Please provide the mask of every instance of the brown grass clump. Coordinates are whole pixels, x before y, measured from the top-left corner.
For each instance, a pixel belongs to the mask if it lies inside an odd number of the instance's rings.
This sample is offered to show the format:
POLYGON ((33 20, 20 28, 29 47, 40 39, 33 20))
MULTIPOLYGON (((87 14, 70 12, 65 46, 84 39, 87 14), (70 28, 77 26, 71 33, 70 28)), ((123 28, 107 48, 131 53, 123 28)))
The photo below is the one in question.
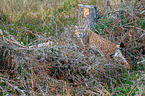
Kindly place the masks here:
MULTIPOLYGON (((0 31, 4 34, 1 36, 2 45, 1 43, 1 67, 3 71, 4 73, 6 69, 11 74, 12 78, 15 78, 15 82, 17 82, 22 89, 25 89, 25 92, 23 94, 26 92, 30 94, 30 90, 31 91, 33 95, 40 94, 66 94, 66 90, 67 91, 69 91, 67 94, 79 95, 86 94, 102 94, 102 91, 105 95, 107 91, 102 87, 107 85, 105 84, 113 84, 110 82, 116 83, 116 79, 117 79, 119 75, 115 74, 122 70, 120 69, 119 71, 119 65, 108 63, 106 61, 100 59, 100 60, 95 59, 92 52, 91 54, 90 52, 90 57, 84 56, 81 50, 82 46, 78 46, 75 42, 76 42, 77 38, 71 34, 70 35, 70 31, 67 31, 61 34, 60 37, 55 38, 51 36, 49 37, 51 38, 42 38, 46 41, 50 41, 51 43, 52 44, 47 43, 48 45, 49 46, 38 47, 38 43, 42 40, 38 38, 39 42, 31 45, 32 46, 26 46, 19 43, 13 38, 9 38, 11 34, 6 34, 4 33, 9 33, 5 31, 0 31), (104 66, 105 61, 106 63, 104 66), (91 90, 93 89, 94 91, 91 90)), ((22 94, 20 90, 16 89, 18 92, 18 94, 22 94)), ((121 65, 120 68, 122 68, 121 65)))

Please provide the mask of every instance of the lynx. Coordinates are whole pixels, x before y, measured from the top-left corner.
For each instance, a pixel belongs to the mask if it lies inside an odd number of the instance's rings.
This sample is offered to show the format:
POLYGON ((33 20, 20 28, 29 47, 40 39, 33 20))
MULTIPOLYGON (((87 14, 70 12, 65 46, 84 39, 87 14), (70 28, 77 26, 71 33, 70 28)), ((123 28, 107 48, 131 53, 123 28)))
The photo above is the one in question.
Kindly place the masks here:
POLYGON ((85 49, 85 50, 89 50, 87 49, 92 48, 93 50, 97 50, 101 55, 102 56, 106 58, 107 59, 111 59, 111 55, 115 60, 119 60, 119 58, 128 70, 130 68, 129 65, 126 60, 123 56, 120 50, 120 45, 116 45, 116 44, 104 38, 92 31, 88 29, 84 30, 86 29, 80 29, 82 30, 77 31, 79 30, 75 31, 75 32, 78 38, 79 37, 81 41, 81 42, 85 49))

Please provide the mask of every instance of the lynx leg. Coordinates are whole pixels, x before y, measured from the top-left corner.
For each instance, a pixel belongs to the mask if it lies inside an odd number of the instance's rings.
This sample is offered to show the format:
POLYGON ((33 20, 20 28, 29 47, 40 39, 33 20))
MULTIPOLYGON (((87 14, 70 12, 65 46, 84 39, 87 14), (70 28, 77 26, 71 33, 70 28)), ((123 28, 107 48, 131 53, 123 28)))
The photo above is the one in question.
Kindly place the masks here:
POLYGON ((117 49, 113 57, 118 61, 118 60, 121 61, 124 64, 127 69, 130 69, 130 66, 124 57, 123 57, 123 55, 122 55, 121 51, 119 49, 117 49), (117 60, 117 59, 119 59, 117 60), (119 57, 119 58, 118 57, 119 57))

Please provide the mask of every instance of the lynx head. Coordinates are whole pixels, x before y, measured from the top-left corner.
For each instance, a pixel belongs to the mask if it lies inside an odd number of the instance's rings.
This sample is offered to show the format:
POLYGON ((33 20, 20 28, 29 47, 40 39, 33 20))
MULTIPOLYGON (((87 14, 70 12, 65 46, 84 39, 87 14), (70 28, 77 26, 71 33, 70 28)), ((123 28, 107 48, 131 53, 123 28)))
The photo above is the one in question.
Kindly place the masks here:
POLYGON ((79 32, 81 31, 77 32, 76 33, 77 37, 79 37, 79 38, 84 36, 83 33, 84 32, 79 32))
POLYGON ((85 33, 85 29, 82 27, 77 27, 76 25, 76 28, 75 33, 77 37, 84 37, 86 32, 85 33))

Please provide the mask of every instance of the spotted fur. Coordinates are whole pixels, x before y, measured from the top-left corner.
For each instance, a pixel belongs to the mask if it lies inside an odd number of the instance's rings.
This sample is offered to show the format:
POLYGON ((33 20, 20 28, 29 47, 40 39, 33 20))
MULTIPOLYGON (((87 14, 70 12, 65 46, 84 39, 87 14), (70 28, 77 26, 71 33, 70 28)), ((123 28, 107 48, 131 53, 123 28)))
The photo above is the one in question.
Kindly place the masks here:
MULTIPOLYGON (((79 37, 83 45, 84 45, 85 51, 89 49, 90 48, 94 50, 97 50, 101 55, 102 56, 106 58, 107 59, 111 59, 111 57, 112 55, 115 60, 119 60, 119 61, 123 62, 123 64, 129 68, 129 65, 126 60, 123 56, 120 50, 120 45, 116 45, 116 44, 104 38, 92 31, 88 29, 84 30, 86 29, 80 29, 82 30, 77 30, 76 33, 77 37, 79 37)), ((121 46, 123 46, 124 45, 121 41, 121 46)))

